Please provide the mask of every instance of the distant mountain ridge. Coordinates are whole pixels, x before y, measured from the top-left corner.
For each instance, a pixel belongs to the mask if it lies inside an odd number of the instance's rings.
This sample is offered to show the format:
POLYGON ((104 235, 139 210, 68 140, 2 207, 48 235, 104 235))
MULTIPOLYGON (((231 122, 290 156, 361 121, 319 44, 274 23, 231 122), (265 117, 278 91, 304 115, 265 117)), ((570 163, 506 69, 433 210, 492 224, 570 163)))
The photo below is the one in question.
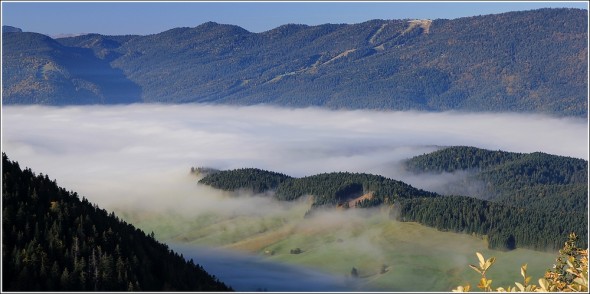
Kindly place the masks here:
POLYGON ((587 116, 587 32, 588 22, 587 11, 578 9, 540 9, 446 20, 373 20, 356 24, 329 24, 314 26, 287 24, 262 33, 252 33, 240 27, 209 22, 193 28, 176 28, 157 34, 142 36, 106 36, 94 34, 52 40, 34 33, 3 33, 3 102, 7 104, 100 104, 146 102, 180 103, 201 102, 241 105, 264 104, 295 107, 318 106, 339 109, 366 109, 443 111, 447 110, 532 112, 566 116, 587 116))
POLYGON ((5 25, 2 26, 2 30, 3 34, 5 32, 22 32, 22 29, 16 27, 5 25))

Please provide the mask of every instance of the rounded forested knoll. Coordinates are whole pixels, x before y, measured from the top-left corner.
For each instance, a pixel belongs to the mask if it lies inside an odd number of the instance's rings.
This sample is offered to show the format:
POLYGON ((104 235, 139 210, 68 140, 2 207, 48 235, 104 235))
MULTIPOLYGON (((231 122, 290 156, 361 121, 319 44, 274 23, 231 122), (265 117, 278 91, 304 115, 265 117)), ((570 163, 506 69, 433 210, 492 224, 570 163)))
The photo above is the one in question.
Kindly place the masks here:
POLYGON ((406 161, 406 166, 408 170, 415 172, 433 172, 437 173, 446 172, 452 172, 458 170, 476 170, 481 171, 493 166, 497 165, 520 158, 525 155, 520 153, 508 152, 499 150, 495 151, 467 146, 451 146, 426 154, 416 156, 406 161))
POLYGON ((242 168, 233 170, 222 171, 214 172, 207 175, 198 182, 219 189, 228 191, 243 190, 249 191, 255 193, 261 193, 275 189, 283 182, 291 179, 291 177, 280 173, 254 168, 242 168))
POLYGON ((488 178, 509 187, 517 187, 539 185, 550 185, 554 184, 561 185, 583 183, 587 183, 588 175, 588 163, 586 160, 562 156, 553 155, 540 152, 533 152, 535 153, 526 154, 517 159, 497 165, 493 169, 489 169, 482 172, 482 177, 488 178))
POLYGON ((427 154, 414 157, 406 161, 406 168, 415 173, 432 172, 436 173, 447 172, 454 172, 458 170, 466 170, 474 172, 467 180, 475 182, 480 181, 486 183, 486 190, 488 195, 492 195, 492 200, 516 207, 533 207, 543 210, 575 211, 581 213, 587 211, 588 185, 588 161, 581 159, 538 152, 526 154, 502 151, 496 151, 464 146, 455 146, 446 148, 427 154))
MULTIPOLYGON (((580 159, 537 152, 529 154, 487 150, 473 147, 455 146, 411 158, 406 163, 407 168, 416 173, 432 172, 437 173, 469 170, 474 173, 466 179, 472 183, 484 182, 490 195, 494 195, 492 201, 488 201, 460 196, 452 196, 429 199, 404 200, 399 202, 398 210, 402 220, 415 221, 444 230, 473 233, 487 236, 490 248, 512 249, 518 247, 525 247, 535 249, 558 249, 565 240, 564 237, 573 231, 580 235, 587 236, 588 209, 588 161, 580 159)), ((478 195, 465 195, 473 197, 478 195)))
POLYGON ((293 200, 305 195, 314 195, 314 206, 332 205, 341 205, 363 194, 372 193, 371 197, 361 201, 356 204, 363 207, 374 206, 384 203, 392 203, 399 198, 430 197, 437 196, 434 193, 415 188, 405 183, 387 178, 382 176, 363 173, 335 172, 331 173, 326 173, 295 179, 282 183, 278 188, 275 195, 279 200, 293 200))
POLYGON ((242 168, 209 174, 200 180, 199 183, 227 191, 245 190, 257 193, 263 193, 269 191, 275 191, 274 195, 278 200, 291 201, 305 195, 314 195, 314 206, 329 206, 342 205, 358 198, 357 206, 362 207, 376 206, 383 203, 393 203, 397 198, 430 197, 438 196, 437 194, 412 187, 408 184, 381 176, 363 173, 338 172, 326 173, 300 178, 295 178, 279 173, 253 168, 242 168), (372 193, 366 197, 359 197, 366 193, 372 193))
POLYGON ((27 168, 22 170, 17 162, 10 161, 3 152, 2 159, 2 247, 2 291, 231 291, 232 289, 209 274, 192 260, 188 261, 155 239, 153 233, 149 235, 93 204, 83 197, 81 201, 77 194, 60 187, 46 175, 37 175, 27 168))

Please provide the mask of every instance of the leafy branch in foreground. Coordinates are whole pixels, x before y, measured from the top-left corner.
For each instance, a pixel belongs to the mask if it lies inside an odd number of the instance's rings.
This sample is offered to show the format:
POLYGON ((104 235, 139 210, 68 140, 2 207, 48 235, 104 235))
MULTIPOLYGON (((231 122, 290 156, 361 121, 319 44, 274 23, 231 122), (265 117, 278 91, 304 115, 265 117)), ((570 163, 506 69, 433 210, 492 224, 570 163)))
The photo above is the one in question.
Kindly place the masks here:
MULTIPOLYGON (((537 285, 530 283, 532 277, 527 275, 527 264, 522 265, 521 269, 522 283, 515 282, 515 287, 499 287, 494 290, 497 292, 588 292, 588 249, 582 249, 575 246, 575 243, 578 237, 573 233, 571 233, 567 242, 565 242, 564 248, 559 251, 559 255, 553 268, 545 272, 544 277, 539 279, 537 285)), ((479 260, 479 265, 470 265, 470 267, 480 274, 481 278, 477 287, 487 292, 492 292, 492 280, 486 277, 486 271, 496 262, 494 257, 485 260, 482 254, 478 252, 476 254, 479 260)), ((453 288, 453 292, 469 292, 471 287, 468 285, 453 288)))

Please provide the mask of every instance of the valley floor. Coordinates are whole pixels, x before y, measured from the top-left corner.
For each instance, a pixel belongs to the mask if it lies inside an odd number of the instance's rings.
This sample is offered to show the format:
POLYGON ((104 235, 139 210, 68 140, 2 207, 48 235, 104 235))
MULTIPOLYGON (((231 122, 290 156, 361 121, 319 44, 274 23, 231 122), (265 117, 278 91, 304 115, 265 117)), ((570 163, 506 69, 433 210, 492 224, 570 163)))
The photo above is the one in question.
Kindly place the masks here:
POLYGON ((247 215, 229 217, 212 213, 193 216, 169 215, 162 213, 143 214, 139 212, 119 211, 119 215, 146 231, 154 231, 157 239, 165 242, 198 247, 205 246, 229 249, 258 256, 278 263, 305 266, 349 279, 354 267, 358 276, 354 278, 357 289, 385 291, 449 291, 457 286, 466 284, 477 285, 479 277, 468 265, 478 262, 474 252, 481 252, 486 257, 496 256, 497 261, 488 274, 496 286, 507 286, 520 279, 519 269, 522 264, 527 263, 530 275, 535 279, 541 277, 545 271, 552 266, 557 254, 521 249, 505 252, 488 250, 484 240, 470 235, 439 231, 416 223, 394 221, 389 218, 386 209, 335 211, 325 212, 311 218, 302 218, 308 204, 302 201, 282 215, 257 216, 247 215))

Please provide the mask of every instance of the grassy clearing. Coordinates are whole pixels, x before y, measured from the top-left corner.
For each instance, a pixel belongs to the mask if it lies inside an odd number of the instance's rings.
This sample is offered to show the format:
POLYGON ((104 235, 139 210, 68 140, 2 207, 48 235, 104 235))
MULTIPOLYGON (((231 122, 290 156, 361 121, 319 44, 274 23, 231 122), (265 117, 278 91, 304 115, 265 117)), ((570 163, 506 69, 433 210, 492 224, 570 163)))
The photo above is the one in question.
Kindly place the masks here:
POLYGON ((529 274, 535 279, 539 278, 547 268, 553 264, 556 254, 522 249, 506 252, 488 250, 484 241, 471 235, 438 231, 415 223, 403 223, 389 220, 387 210, 356 210, 327 212, 310 219, 302 218, 308 204, 303 203, 293 207, 284 215, 232 216, 205 213, 193 216, 165 213, 118 212, 123 218, 148 232, 154 231, 158 239, 189 244, 223 247, 264 256, 273 261, 308 266, 338 275, 349 276, 353 267, 357 269, 359 278, 365 289, 388 291, 448 291, 461 284, 469 283, 474 286, 478 283, 478 274, 468 268, 468 264, 478 262, 474 252, 482 252, 486 257, 495 256, 498 260, 487 275, 494 280, 494 286, 506 286, 520 280, 519 268, 524 262, 529 264, 529 274), (301 254, 292 254, 291 249, 301 248, 301 254))

